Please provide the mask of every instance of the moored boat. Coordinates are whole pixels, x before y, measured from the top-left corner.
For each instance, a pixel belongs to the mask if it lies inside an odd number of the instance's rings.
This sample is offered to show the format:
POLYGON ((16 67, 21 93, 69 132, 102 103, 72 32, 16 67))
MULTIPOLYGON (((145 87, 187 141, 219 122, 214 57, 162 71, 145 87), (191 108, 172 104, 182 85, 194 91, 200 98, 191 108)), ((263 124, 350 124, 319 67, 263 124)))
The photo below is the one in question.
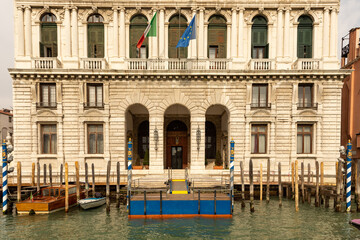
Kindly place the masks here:
MULTIPOLYGON (((27 214, 32 212, 36 214, 46 214, 61 210, 65 208, 65 185, 57 186, 47 187, 42 189, 33 196, 31 196, 27 199, 16 203, 17 212, 20 214, 27 214)), ((69 185, 69 208, 73 206, 77 205, 76 185, 69 185)), ((85 196, 85 192, 80 190, 80 199, 83 199, 85 196)))
POLYGON ((88 198, 80 200, 79 201, 80 207, 84 209, 96 208, 97 207, 101 206, 105 204, 106 200, 104 197, 100 197, 102 198, 88 198))
POLYGON ((360 230, 360 219, 353 219, 352 221, 351 219, 349 223, 351 224, 360 230))

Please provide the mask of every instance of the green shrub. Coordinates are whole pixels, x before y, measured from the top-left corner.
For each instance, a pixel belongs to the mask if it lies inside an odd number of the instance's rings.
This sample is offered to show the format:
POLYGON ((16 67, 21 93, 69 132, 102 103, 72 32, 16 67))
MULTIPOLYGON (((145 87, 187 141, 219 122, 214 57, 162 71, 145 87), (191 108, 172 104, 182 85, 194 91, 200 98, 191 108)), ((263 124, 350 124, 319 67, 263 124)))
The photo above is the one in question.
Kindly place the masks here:
POLYGON ((145 153, 144 160, 143 161, 143 165, 149 165, 149 149, 147 149, 145 153))
POLYGON ((222 166, 223 162, 222 161, 221 155, 219 151, 218 150, 216 154, 215 165, 218 166, 222 166))

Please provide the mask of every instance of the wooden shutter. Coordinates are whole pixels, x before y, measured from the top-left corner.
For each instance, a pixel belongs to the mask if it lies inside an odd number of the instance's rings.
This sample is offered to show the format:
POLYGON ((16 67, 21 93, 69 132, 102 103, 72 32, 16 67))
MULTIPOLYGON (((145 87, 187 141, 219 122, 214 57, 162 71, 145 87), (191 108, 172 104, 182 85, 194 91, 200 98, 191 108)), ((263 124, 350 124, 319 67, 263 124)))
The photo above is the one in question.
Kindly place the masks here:
POLYGON ((208 48, 211 46, 218 46, 218 52, 217 57, 220 58, 226 58, 226 51, 227 45, 226 47, 227 35, 227 31, 225 23, 223 26, 219 25, 211 26, 209 23, 208 32, 208 48))
POLYGON ((88 57, 91 58, 103 58, 104 56, 104 28, 103 24, 88 24, 88 57))

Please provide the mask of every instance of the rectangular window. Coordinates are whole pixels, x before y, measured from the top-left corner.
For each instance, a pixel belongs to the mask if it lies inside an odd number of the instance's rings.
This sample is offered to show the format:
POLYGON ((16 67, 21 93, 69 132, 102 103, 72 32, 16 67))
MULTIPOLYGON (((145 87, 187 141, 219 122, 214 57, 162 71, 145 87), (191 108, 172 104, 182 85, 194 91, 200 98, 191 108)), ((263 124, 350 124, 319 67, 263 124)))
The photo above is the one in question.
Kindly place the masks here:
POLYGON ((103 85, 101 84, 87 84, 87 107, 95 107, 102 108, 103 106, 103 85))
POLYGON ((297 153, 300 154, 308 154, 312 153, 312 129, 313 129, 312 125, 298 125, 297 130, 297 153))
POLYGON ((210 59, 214 59, 218 57, 218 46, 209 46, 209 57, 210 59))
POLYGON ((93 125, 88 125, 88 153, 91 154, 103 154, 104 152, 103 145, 104 147, 103 138, 103 125, 101 124, 91 124, 93 125))
POLYGON ((56 154, 57 152, 57 129, 55 124, 50 124, 52 125, 41 125, 41 140, 42 144, 41 151, 42 154, 56 154))
POLYGON ((10 115, 9 117, 9 123, 13 122, 12 121, 12 117, 10 115))
POLYGON ((311 84, 299 84, 298 91, 298 107, 301 108, 311 108, 314 106, 313 103, 313 85, 311 84))
POLYGON ((54 83, 41 83, 40 86, 40 102, 39 107, 56 107, 56 84, 54 83))
POLYGON ((143 59, 147 59, 147 51, 146 46, 141 46, 138 50, 138 58, 143 59))
POLYGON ((252 102, 251 107, 256 108, 268 108, 268 100, 267 102, 268 96, 268 85, 266 84, 255 84, 253 85, 252 86, 252 102))
POLYGON ((252 125, 251 132, 251 153, 256 154, 266 153, 267 147, 266 149, 267 130, 267 125, 252 125))

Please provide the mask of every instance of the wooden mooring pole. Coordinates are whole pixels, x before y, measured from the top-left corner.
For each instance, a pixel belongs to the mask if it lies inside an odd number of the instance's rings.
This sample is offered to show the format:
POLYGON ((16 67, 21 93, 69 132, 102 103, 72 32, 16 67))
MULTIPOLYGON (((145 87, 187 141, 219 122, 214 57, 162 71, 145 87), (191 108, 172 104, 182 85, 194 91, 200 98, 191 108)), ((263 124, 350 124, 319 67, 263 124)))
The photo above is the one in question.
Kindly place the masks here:
POLYGON ((341 210, 341 194, 342 176, 342 165, 343 164, 339 163, 337 168, 337 172, 336 177, 337 177, 336 182, 336 205, 335 210, 336 212, 340 212, 341 210))
POLYGON ((40 165, 38 161, 37 163, 37 179, 36 183, 37 187, 37 191, 40 191, 40 165))
POLYGON ((298 160, 296 160, 295 163, 295 209, 297 213, 299 210, 299 195, 298 178, 298 160))
POLYGON ((20 202, 21 200, 21 162, 17 162, 17 201, 20 202))
POLYGON ((278 183, 279 199, 279 207, 283 206, 282 205, 282 188, 281 173, 281 164, 279 161, 278 166, 278 183))
POLYGON ((109 160, 107 163, 107 168, 106 185, 106 210, 108 214, 110 211, 110 176, 111 164, 110 166, 111 162, 109 160))
POLYGON ((45 163, 43 166, 43 173, 44 171, 43 178, 44 179, 43 182, 45 186, 47 183, 47 166, 45 163))
POLYGON ((260 201, 262 201, 263 193, 263 176, 262 169, 262 165, 260 162, 260 181, 259 179, 260 183, 260 201))
POLYGON ((89 163, 85 162, 85 197, 88 198, 89 196, 89 188, 88 173, 88 164, 89 163))
POLYGON ((315 206, 318 207, 320 206, 319 197, 319 162, 317 161, 315 162, 316 166, 316 184, 315 199, 315 206))
POLYGON ((304 182, 305 178, 304 177, 304 162, 301 162, 301 183, 302 199, 302 203, 306 202, 305 201, 305 195, 304 182))
POLYGON ((60 186, 62 186, 63 180, 63 164, 61 164, 60 167, 60 186))
POLYGON ((91 166, 92 168, 92 194, 94 198, 95 196, 95 175, 94 164, 93 162, 91 166))
POLYGON ((244 176, 244 172, 243 161, 240 162, 241 174, 241 207, 244 208, 245 208, 245 189, 244 176))
POLYGON ((267 183, 266 196, 266 200, 268 204, 270 200, 270 159, 268 159, 267 164, 267 183))
POLYGON ((50 186, 51 188, 53 184, 52 173, 52 164, 49 164, 49 180, 50 186))
POLYGON ((68 175, 68 163, 65 163, 65 212, 67 213, 69 209, 69 193, 68 189, 69 191, 68 175))
POLYGON ((77 203, 80 199, 80 182, 79 169, 79 165, 78 161, 75 161, 76 178, 76 189, 77 203))
POLYGON ((35 163, 32 163, 32 175, 31 182, 32 186, 35 186, 35 163))
POLYGON ((294 191, 295 190, 294 187, 294 172, 295 174, 294 170, 295 166, 294 167, 295 163, 293 161, 291 164, 291 175, 292 173, 291 178, 291 184, 292 182, 291 187, 292 193, 291 197, 293 200, 295 196, 294 191))
POLYGON ((250 159, 249 166, 249 170, 250 186, 250 211, 253 212, 254 212, 254 207, 253 203, 254 199, 254 194, 253 177, 253 164, 252 159, 250 159))
MULTIPOLYGON (((117 162, 117 176, 116 191, 116 208, 120 208, 120 162, 117 162)), ((161 196, 161 193, 160 194, 161 196)))
MULTIPOLYGON (((311 203, 311 188, 310 186, 307 190, 307 200, 310 205, 311 203)), ((311 166, 309 162, 308 165, 308 179, 307 183, 310 184, 311 178, 311 166)))

